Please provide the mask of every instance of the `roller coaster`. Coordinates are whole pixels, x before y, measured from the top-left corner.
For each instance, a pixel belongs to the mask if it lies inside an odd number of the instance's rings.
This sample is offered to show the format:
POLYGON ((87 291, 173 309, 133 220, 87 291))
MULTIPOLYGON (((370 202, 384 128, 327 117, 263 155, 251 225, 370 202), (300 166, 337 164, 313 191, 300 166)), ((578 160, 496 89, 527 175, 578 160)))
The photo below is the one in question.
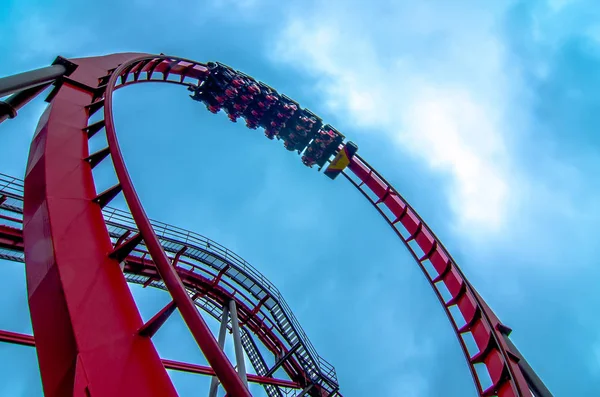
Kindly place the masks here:
POLYGON ((49 88, 48 106, 41 118, 32 141, 24 180, 0 174, 0 258, 25 263, 33 336, 0 330, 1 341, 36 347, 45 396, 177 396, 165 368, 213 376, 209 396, 215 396, 219 382, 230 397, 249 396, 248 382, 260 383, 269 397, 295 396, 342 396, 334 367, 319 356, 277 288, 239 256, 210 239, 148 218, 131 181, 119 146, 113 118, 112 97, 116 89, 143 82, 161 82, 183 86, 212 113, 224 111, 232 122, 243 119, 249 129, 263 128, 266 138, 281 140, 286 149, 299 154, 305 167, 316 167, 332 180, 341 175, 360 191, 406 246, 431 286, 449 320, 469 366, 479 396, 548 397, 552 395, 509 338, 511 329, 502 323, 469 282, 441 242, 412 207, 388 181, 358 154, 358 146, 310 111, 264 83, 219 62, 201 63, 171 56, 131 53, 72 59, 58 57, 51 66, 0 79, 0 122, 16 117, 20 108, 49 88), (175 310, 179 310, 210 367, 161 359, 150 339, 175 310), (126 282, 165 289, 173 300, 144 324, 126 282), (91 170, 106 159, 111 159, 118 181, 110 188, 97 193, 91 170), (233 334, 237 364, 236 369, 222 351, 226 330, 233 334), (108 146, 90 154, 88 140, 103 130, 108 146), (218 340, 212 335, 198 308, 221 322, 218 340), (108 207, 110 202, 122 193, 130 211, 108 207), (246 374, 242 349, 246 354, 257 375, 246 374), (256 342, 260 342, 273 356, 268 363, 256 342), (281 367, 290 380, 272 377, 281 367), (475 341, 477 352, 467 349, 467 338, 475 341))

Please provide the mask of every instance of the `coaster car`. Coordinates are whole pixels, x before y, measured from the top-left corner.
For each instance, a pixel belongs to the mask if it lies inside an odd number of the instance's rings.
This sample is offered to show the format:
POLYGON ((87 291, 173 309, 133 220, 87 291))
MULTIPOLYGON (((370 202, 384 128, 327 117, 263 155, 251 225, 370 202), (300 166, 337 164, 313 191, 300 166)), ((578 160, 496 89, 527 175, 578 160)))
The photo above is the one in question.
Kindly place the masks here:
POLYGON ((339 147, 342 143, 345 137, 330 125, 324 125, 317 133, 314 139, 310 143, 305 151, 305 155, 314 160, 314 164, 318 165, 320 170, 323 167, 332 155, 336 154, 339 147))
POLYGON ((342 148, 336 155, 324 172, 325 175, 331 179, 337 178, 349 165, 352 159, 358 150, 358 146, 352 142, 347 142, 342 148))
POLYGON ((295 124, 296 120, 299 116, 300 112, 300 108, 299 104, 283 94, 281 94, 278 101, 270 108, 270 116, 276 123, 281 124, 281 128, 278 135, 284 140, 292 131, 290 126, 295 124))
POLYGON ((210 73, 207 79, 207 82, 217 86, 223 90, 230 86, 237 76, 237 72, 232 68, 226 65, 219 62, 208 62, 207 66, 210 72, 210 73))
POLYGON ((335 156, 325 173, 332 180, 349 165, 358 148, 353 142, 343 143, 345 137, 330 125, 324 125, 321 119, 309 110, 300 108, 299 104, 287 96, 280 94, 270 86, 219 62, 209 62, 207 66, 210 72, 206 79, 197 85, 189 84, 187 89, 192 92, 190 98, 204 103, 210 112, 218 113, 222 108, 233 123, 239 118, 244 117, 247 128, 256 129, 263 126, 266 138, 282 140, 285 148, 290 151, 296 151, 301 154, 303 164, 309 167, 317 166, 322 169, 332 156, 335 156))
POLYGON ((300 109, 286 124, 284 135, 293 140, 295 149, 300 153, 305 150, 307 146, 321 127, 322 125, 322 120, 307 109, 300 109))
MULTIPOLYGON (((299 108, 298 104, 284 95, 277 95, 276 97, 274 92, 271 96, 277 99, 265 111, 258 124, 266 129, 269 128, 276 130, 279 136, 287 124, 287 123, 294 115, 299 108)), ((283 137, 287 136, 286 133, 283 137)))

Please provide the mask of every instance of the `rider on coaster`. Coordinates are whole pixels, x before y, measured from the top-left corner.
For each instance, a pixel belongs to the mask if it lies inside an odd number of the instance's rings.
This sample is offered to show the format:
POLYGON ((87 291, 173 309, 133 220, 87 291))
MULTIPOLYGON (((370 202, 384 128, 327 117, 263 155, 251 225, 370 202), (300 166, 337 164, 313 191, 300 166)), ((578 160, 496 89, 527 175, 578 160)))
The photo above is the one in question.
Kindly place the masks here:
POLYGON ((293 151, 295 150, 295 146, 291 141, 287 140, 285 140, 284 143, 284 147, 289 151, 293 151))
POLYGON ((253 95, 258 95, 262 92, 261 91, 258 85, 254 83, 252 83, 247 86, 247 88, 248 92, 253 95))
POLYGON ((225 95, 229 98, 231 99, 236 97, 238 94, 238 90, 234 87, 230 86, 225 89, 225 95))
POLYGON ((259 126, 258 122, 253 120, 251 120, 247 118, 246 121, 246 127, 252 129, 257 129, 259 126))
POLYGON ((275 129, 271 128, 267 128, 266 130, 265 128, 265 135, 268 139, 273 140, 276 135, 277 135, 277 131, 275 129))

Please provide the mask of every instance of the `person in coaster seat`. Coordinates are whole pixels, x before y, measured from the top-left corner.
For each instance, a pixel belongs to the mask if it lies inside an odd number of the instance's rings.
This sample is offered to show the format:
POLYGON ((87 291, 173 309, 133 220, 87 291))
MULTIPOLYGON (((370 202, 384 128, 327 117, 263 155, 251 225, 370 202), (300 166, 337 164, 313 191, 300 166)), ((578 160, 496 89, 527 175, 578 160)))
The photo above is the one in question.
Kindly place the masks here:
POLYGON ((213 105, 207 104, 207 108, 211 113, 216 114, 221 110, 221 107, 217 105, 213 105))
POLYGON ((244 111, 247 106, 248 105, 244 105, 237 102, 234 102, 232 106, 235 111, 239 113, 241 113, 244 111))
POLYGON ((293 104, 289 103, 285 103, 283 106, 283 109, 284 113, 290 117, 297 111, 297 106, 293 104))
POLYGON ((221 92, 220 92, 215 91, 210 94, 216 101, 219 105, 224 105, 228 98, 221 92))
POLYGON ((297 124, 295 129, 297 134, 302 137, 306 137, 308 133, 308 130, 303 126, 299 124, 297 124))
POLYGON ((324 130, 319 131, 319 136, 315 140, 315 141, 320 148, 324 150, 332 143, 335 137, 335 133, 332 131, 328 129, 329 130, 323 131, 324 130))
POLYGON ((223 107, 228 116, 229 120, 235 123, 240 116, 241 116, 239 112, 234 108, 234 104, 230 102, 228 102, 223 107))
POLYGON ((213 94, 209 92, 204 92, 199 94, 202 101, 210 112, 215 114, 219 112, 221 110, 221 106, 219 102, 215 98, 213 94))
POLYGON ((259 123, 264 113, 259 111, 255 109, 251 109, 250 111, 246 110, 245 115, 247 123, 246 125, 250 128, 255 129, 259 126, 259 123), (255 127, 250 127, 252 126, 257 126, 255 127))
POLYGON ((251 118, 257 122, 263 117, 264 113, 264 112, 255 108, 250 110, 248 117, 251 118))
POLYGON ((272 129, 276 131, 276 135, 278 135, 280 130, 284 128, 285 125, 283 121, 279 120, 273 120, 272 122, 271 120, 270 126, 272 129))
POLYGON ((251 103, 254 99, 254 97, 252 94, 244 93, 239 96, 239 101, 244 104, 247 105, 251 103))
POLYGON ((262 92, 261 91, 259 87, 256 83, 252 83, 247 86, 247 91, 252 95, 258 95, 262 92))
POLYGON ((315 146, 311 144, 306 150, 304 155, 303 158, 306 157, 311 163, 310 167, 315 164, 322 155, 322 150, 319 149, 314 147, 315 146))
POLYGON ((292 142, 288 140, 284 140, 284 147, 289 151, 293 151, 295 150, 295 146, 292 142))
POLYGON ((231 82, 231 83, 235 88, 239 88, 243 87, 246 83, 240 76, 235 76, 231 82))
POLYGON ((253 120, 247 119, 246 120, 246 127, 252 129, 257 129, 259 126, 258 122, 253 120))
POLYGON ((314 159, 306 155, 304 155, 303 157, 302 155, 302 160, 303 164, 309 167, 310 168, 314 167, 313 166, 316 162, 314 159))
POLYGON ((260 100, 257 104, 258 106, 262 108, 267 109, 274 105, 278 100, 276 96, 269 94, 268 94, 264 96, 264 99, 260 100))
POLYGON ((265 135, 268 139, 273 140, 276 135, 277 135, 277 131, 275 129, 271 128, 267 128, 266 130, 265 128, 265 135))
POLYGON ((232 86, 228 86, 225 90, 224 92, 226 96, 230 99, 231 99, 235 98, 238 94, 238 90, 234 87, 232 86))

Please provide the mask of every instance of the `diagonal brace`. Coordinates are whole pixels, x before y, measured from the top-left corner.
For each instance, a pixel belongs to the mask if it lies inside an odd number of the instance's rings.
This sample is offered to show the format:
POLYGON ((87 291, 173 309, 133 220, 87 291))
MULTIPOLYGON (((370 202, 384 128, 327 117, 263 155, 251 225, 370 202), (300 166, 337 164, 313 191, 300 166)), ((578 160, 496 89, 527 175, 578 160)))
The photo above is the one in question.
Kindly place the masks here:
POLYGON ((275 364, 264 376, 267 377, 271 377, 277 369, 282 366, 284 362, 286 362, 295 351, 301 346, 301 342, 297 342, 289 351, 285 353, 285 355, 280 358, 275 364))
POLYGON ((173 300, 169 303, 147 322, 138 330, 139 335, 147 337, 152 337, 161 327, 167 320, 175 310, 177 307, 176 303, 173 300))

